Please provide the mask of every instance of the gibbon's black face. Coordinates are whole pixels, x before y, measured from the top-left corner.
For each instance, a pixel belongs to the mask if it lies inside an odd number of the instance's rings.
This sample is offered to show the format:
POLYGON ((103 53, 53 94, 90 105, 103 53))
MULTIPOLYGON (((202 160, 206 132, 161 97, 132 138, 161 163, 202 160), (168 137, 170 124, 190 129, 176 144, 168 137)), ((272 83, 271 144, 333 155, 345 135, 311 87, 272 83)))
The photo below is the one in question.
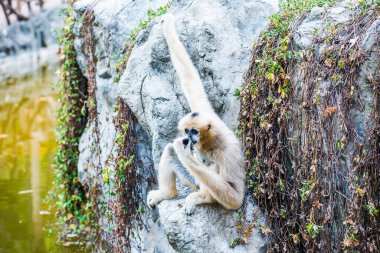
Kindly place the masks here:
POLYGON ((199 131, 197 129, 193 128, 185 128, 185 133, 187 136, 188 137, 182 140, 184 141, 182 141, 185 148, 190 144, 190 149, 193 150, 194 150, 193 144, 194 146, 199 140, 199 131))

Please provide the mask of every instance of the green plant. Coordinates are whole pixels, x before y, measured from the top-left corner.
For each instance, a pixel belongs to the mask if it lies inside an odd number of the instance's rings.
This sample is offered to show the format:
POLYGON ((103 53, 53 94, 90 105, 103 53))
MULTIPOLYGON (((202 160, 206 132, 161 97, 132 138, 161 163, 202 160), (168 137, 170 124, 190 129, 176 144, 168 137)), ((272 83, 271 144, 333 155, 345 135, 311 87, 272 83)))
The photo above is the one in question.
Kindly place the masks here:
POLYGON ((94 219, 92 210, 92 203, 87 196, 84 186, 80 181, 78 177, 77 167, 79 152, 78 147, 80 137, 84 130, 87 109, 85 102, 87 99, 87 84, 76 61, 76 53, 74 47, 74 37, 73 30, 74 18, 72 8, 66 8, 64 11, 66 14, 65 24, 59 34, 58 40, 60 47, 61 62, 59 70, 57 72, 59 79, 54 87, 59 105, 57 112, 58 125, 57 130, 57 137, 58 149, 54 161, 54 166, 55 176, 53 184, 53 190, 51 190, 48 197, 50 202, 51 208, 55 209, 61 225, 67 225, 69 232, 76 233, 83 230, 86 226, 91 226, 94 219))
POLYGON ((365 209, 368 211, 371 216, 377 216, 379 212, 379 210, 375 207, 373 203, 368 204, 364 205, 365 209))
MULTIPOLYGON (((142 199, 143 185, 150 186, 154 181, 151 177, 146 178, 141 175, 141 167, 143 166, 138 156, 137 134, 136 130, 137 120, 127 105, 121 98, 117 98, 117 101, 114 107, 116 115, 114 119, 114 123, 116 131, 112 150, 107 160, 105 168, 102 170, 103 182, 106 190, 104 194, 105 198, 102 204, 102 209, 106 216, 109 226, 105 232, 109 234, 110 246, 113 252, 119 252, 130 251, 131 247, 130 243, 133 236, 132 230, 143 226, 142 219, 145 208, 145 201, 142 199)), ((154 175, 152 167, 149 175, 154 175)))
POLYGON ((312 179, 302 183, 302 188, 300 189, 301 195, 301 199, 303 202, 307 200, 309 197, 312 190, 315 185, 315 179, 312 179))
POLYGON ((319 233, 319 228, 321 228, 317 225, 310 221, 306 226, 306 229, 308 233, 309 233, 312 238, 315 238, 318 233, 319 233))
POLYGON ((236 88, 233 94, 233 96, 234 96, 238 99, 240 99, 240 89, 236 88))
MULTIPOLYGON (((307 48, 298 49, 293 43, 296 39, 298 25, 303 23, 308 11, 317 6, 327 6, 335 1, 306 0, 288 0, 281 3, 281 11, 271 17, 269 26, 260 36, 254 46, 250 65, 245 76, 244 84, 240 91, 241 104, 240 117, 240 132, 245 148, 247 179, 247 186, 251 195, 266 212, 268 225, 275 235, 268 251, 275 252, 325 252, 346 250, 357 251, 363 250, 376 251, 380 250, 379 189, 380 168, 379 143, 379 109, 375 106, 363 106, 360 91, 364 88, 358 84, 360 70, 369 53, 363 51, 360 45, 365 42, 367 29, 376 22, 380 9, 376 6, 363 3, 352 7, 353 19, 338 25, 328 19, 321 29, 315 29, 312 34, 313 43, 307 48), (357 140, 358 132, 353 123, 353 115, 370 115, 363 124, 370 127, 366 130, 366 135, 357 140)), ((371 72, 366 84, 376 90, 380 89, 380 74, 371 72)), ((374 97, 378 97, 378 92, 374 92, 374 97)))

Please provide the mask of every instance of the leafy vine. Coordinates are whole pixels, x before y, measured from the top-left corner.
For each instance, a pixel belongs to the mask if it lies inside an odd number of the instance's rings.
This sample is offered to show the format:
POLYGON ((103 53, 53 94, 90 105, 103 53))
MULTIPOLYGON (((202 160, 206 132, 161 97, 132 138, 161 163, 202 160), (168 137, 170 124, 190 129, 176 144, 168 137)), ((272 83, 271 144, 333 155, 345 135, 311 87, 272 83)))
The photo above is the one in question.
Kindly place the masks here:
MULTIPOLYGON (((293 46, 294 32, 311 8, 325 4, 331 4, 335 1, 307 0, 309 1, 290 0, 282 2, 282 11, 272 16, 267 31, 262 34, 254 46, 251 63, 245 77, 245 84, 241 92, 236 92, 241 98, 241 127, 247 161, 248 190, 266 212, 269 226, 265 231, 274 238, 268 250, 278 252, 327 252, 364 250, 376 253, 380 248, 380 218, 378 213, 380 189, 380 132, 379 95, 380 73, 367 71, 363 81, 372 87, 374 103, 371 108, 363 108, 363 90, 358 81, 362 74, 360 70, 369 53, 360 46, 369 27, 375 23, 379 16, 379 5, 362 1, 352 10, 356 15, 349 21, 340 25, 327 24, 326 35, 320 36, 320 31, 315 31, 312 46, 302 52, 293 46), (359 120, 358 115, 363 115, 361 124, 368 129, 364 132, 353 123, 359 120), (299 80, 291 80, 296 70, 300 70, 299 80)), ((375 54, 379 54, 379 45, 377 41, 375 54)))

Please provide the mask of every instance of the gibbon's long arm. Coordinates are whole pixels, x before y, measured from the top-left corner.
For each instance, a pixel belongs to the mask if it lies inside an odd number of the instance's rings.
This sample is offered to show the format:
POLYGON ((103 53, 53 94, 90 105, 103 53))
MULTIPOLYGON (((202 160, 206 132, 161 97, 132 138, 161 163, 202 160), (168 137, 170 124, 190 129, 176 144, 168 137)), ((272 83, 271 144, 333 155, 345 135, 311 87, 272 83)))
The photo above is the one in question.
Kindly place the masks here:
POLYGON ((201 164, 199 167, 195 166, 189 166, 189 169, 192 171, 199 181, 201 181, 215 200, 228 209, 236 209, 240 207, 243 200, 242 196, 244 196, 235 189, 222 177, 217 173, 211 170, 204 165, 201 164))
POLYGON ((238 184, 236 189, 224 178, 216 172, 201 163, 197 162, 193 157, 186 154, 186 150, 182 148, 181 142, 177 139, 174 143, 174 149, 175 149, 179 159, 192 173, 207 189, 214 199, 228 209, 236 209, 240 207, 242 203, 244 195, 243 190, 244 187, 239 187, 238 184))
POLYGON ((168 45, 173 65, 177 72, 183 89, 191 109, 191 111, 196 112, 201 112, 214 113, 206 94, 198 72, 194 66, 185 48, 179 39, 178 35, 175 28, 175 23, 174 18, 172 14, 167 14, 164 23, 163 31, 168 45))

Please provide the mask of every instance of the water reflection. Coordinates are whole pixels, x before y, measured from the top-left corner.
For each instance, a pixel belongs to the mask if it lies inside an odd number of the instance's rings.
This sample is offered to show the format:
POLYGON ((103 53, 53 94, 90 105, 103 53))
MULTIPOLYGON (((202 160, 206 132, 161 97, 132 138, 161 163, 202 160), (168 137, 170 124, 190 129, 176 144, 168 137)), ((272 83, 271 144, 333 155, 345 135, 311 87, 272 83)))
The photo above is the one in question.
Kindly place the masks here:
POLYGON ((53 176, 52 163, 56 146, 54 131, 56 124, 55 115, 56 101, 52 95, 49 85, 54 78, 54 74, 48 68, 43 68, 34 76, 0 82, 0 217, 0 252, 51 252, 49 248, 51 244, 44 228, 48 222, 53 220, 53 215, 46 215, 47 205, 43 200, 51 184, 53 176))

